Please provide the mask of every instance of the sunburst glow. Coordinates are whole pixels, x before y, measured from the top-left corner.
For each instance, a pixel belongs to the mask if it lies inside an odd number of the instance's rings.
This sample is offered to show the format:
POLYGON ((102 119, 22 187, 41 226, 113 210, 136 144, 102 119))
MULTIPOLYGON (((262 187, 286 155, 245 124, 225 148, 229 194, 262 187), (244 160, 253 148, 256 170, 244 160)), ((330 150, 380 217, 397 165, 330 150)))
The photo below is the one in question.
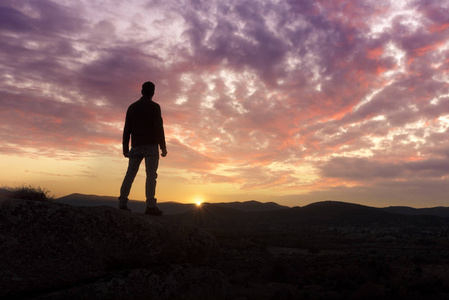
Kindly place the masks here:
POLYGON ((194 197, 194 203, 195 203, 197 207, 199 207, 203 204, 204 200, 204 198, 202 196, 198 195, 194 197))

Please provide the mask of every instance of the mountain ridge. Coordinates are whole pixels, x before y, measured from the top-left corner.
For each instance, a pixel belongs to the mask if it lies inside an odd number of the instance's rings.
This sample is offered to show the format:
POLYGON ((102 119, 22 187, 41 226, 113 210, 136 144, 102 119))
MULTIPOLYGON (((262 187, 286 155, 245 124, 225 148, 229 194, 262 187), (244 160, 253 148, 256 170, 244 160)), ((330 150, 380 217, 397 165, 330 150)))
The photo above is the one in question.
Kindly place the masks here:
MULTIPOLYGON (((379 208, 366 205, 359 204, 341 201, 328 200, 315 202, 304 206, 298 206, 290 207, 279 204, 275 202, 260 202, 253 199, 248 201, 239 201, 211 203, 212 204, 234 209, 240 211, 252 212, 255 211, 268 211, 285 210, 301 208, 311 209, 313 207, 325 206, 330 204, 337 205, 336 203, 348 204, 348 207, 365 207, 372 208, 391 213, 403 215, 414 215, 412 216, 427 215, 449 218, 449 207, 440 206, 424 208, 416 208, 408 206, 392 206, 379 208)), ((117 197, 111 196, 101 196, 90 194, 73 193, 56 199, 56 203, 62 203, 77 206, 106 206, 117 207, 117 197)), ((158 206, 163 210, 165 214, 171 215, 183 213, 193 209, 196 205, 192 203, 183 203, 172 201, 166 202, 158 202, 158 206)), ((128 204, 131 210, 136 212, 145 210, 145 201, 130 200, 128 204)))
MULTIPOLYGON (((117 207, 117 197, 111 196, 100 196, 89 194, 74 193, 56 199, 55 202, 77 206, 106 206, 117 207)), ((266 211, 288 209, 290 208, 273 202, 261 202, 253 200, 238 202, 240 201, 227 202, 213 203, 213 204, 228 208, 235 209, 239 211, 266 211)), ((165 212, 164 214, 172 215, 186 212, 195 208, 196 204, 190 203, 181 203, 173 201, 166 202, 158 202, 158 207, 165 212)), ((146 203, 143 201, 129 200, 128 207, 133 211, 139 212, 145 210, 146 203)))

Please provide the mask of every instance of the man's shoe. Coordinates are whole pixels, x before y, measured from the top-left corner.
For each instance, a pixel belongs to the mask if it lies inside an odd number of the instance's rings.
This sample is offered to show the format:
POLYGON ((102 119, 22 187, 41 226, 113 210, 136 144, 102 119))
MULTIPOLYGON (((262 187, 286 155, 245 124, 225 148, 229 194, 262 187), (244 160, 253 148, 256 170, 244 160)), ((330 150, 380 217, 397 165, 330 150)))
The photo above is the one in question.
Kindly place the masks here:
POLYGON ((119 206, 119 208, 120 210, 131 211, 126 205, 124 206, 119 206))
POLYGON ((156 207, 147 207, 145 211, 145 214, 153 215, 157 216, 161 216, 163 213, 164 212, 160 210, 156 207))

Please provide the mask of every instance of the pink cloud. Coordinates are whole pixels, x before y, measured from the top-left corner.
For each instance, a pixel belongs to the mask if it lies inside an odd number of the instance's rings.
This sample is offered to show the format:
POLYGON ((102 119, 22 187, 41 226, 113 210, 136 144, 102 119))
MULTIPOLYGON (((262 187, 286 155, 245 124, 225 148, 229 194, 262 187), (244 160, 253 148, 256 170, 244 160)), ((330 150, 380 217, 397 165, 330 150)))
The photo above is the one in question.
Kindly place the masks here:
MULTIPOLYGON (((102 3, 94 1, 87 6, 72 3, 65 6, 49 0, 29 1, 7 1, 0 7, 0 47, 2 51, 0 73, 0 137, 4 143, 47 153, 63 149, 79 155, 90 150, 105 155, 121 143, 121 128, 127 106, 139 98, 141 83, 149 79, 156 83, 155 100, 161 104, 167 135, 170 159, 166 167, 187 170, 205 182, 232 183, 243 189, 289 189, 302 184, 293 171, 276 171, 268 166, 273 163, 296 166, 306 161, 323 175, 312 185, 323 190, 330 181, 335 188, 343 181, 357 181, 363 188, 384 178, 414 182, 427 176, 439 184, 446 171, 434 165, 448 152, 447 129, 442 121, 449 113, 449 87, 447 83, 448 55, 442 50, 448 42, 448 8, 437 1, 414 1, 407 7, 414 10, 414 19, 420 26, 407 26, 410 16, 393 11, 392 6, 375 2, 323 1, 258 2, 254 1, 187 1, 184 7, 176 1, 158 1, 138 8, 143 13, 159 11, 158 20, 150 26, 138 26, 124 12, 109 13, 107 9, 96 12, 102 3), (370 31, 377 18, 396 14, 391 24, 375 35, 370 31), (175 29, 180 32, 153 35, 163 23, 168 27, 175 21, 179 23, 175 29), (371 152, 372 158, 362 158, 358 154, 371 152), (218 171, 225 165, 230 167, 225 174, 218 171), (416 124, 427 124, 419 129, 416 124)), ((17 153, 21 150, 1 147, 2 153, 17 153)), ((371 191, 368 187, 346 192, 371 191)), ((140 5, 130 0, 130 7, 140 5)))
POLYGON ((396 162, 385 162, 371 159, 361 158, 338 157, 332 159, 321 167, 324 177, 347 179, 355 181, 378 180, 392 179, 404 181, 408 178, 413 179, 417 178, 426 179, 435 178, 438 180, 445 180, 443 176, 449 175, 449 163, 447 159, 435 158, 425 160, 409 161, 404 160, 396 162))

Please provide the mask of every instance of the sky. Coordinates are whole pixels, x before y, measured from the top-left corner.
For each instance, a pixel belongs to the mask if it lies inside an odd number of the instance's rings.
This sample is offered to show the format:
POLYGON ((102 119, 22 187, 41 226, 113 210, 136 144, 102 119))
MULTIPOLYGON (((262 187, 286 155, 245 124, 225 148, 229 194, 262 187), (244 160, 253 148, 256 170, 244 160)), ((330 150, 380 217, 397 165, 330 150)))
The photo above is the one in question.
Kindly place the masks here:
MULTIPOLYGON (((256 200, 263 202, 271 201, 290 206, 303 206, 313 202, 328 200, 343 201, 379 207, 402 205, 417 207, 449 206, 449 0, 299 0, 295 1, 219 0, 2 0, 0 9, 0 184, 8 186, 31 184, 47 188, 58 197, 74 193, 117 196, 127 167, 121 148, 122 131, 127 107, 140 98, 141 83, 151 80, 157 86, 154 100, 161 105, 169 154, 160 160, 157 194, 158 201, 194 202, 200 200, 211 202, 256 200)), ((145 173, 143 164, 130 195, 131 199, 144 200, 145 173)))

